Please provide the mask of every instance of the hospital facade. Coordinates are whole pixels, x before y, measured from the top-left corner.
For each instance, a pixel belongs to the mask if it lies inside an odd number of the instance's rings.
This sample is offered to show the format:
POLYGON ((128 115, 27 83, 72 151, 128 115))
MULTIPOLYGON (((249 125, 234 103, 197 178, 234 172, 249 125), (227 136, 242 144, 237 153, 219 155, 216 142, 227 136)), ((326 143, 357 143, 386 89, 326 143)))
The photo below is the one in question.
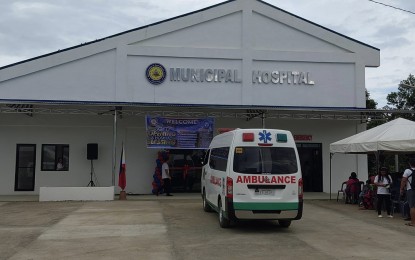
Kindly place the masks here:
MULTIPOLYGON (((96 186, 116 186, 122 145, 125 149, 127 184, 126 191, 135 194, 150 194, 158 152, 164 150, 163 145, 153 145, 148 129, 153 120, 208 120, 211 133, 215 136, 222 129, 247 128, 270 128, 290 130, 296 139, 307 191, 330 192, 330 186, 337 188, 354 171, 367 177, 367 161, 365 155, 336 155, 330 164, 329 144, 365 130, 367 118, 365 114, 365 68, 380 66, 380 51, 376 48, 299 17, 262 1, 234 0, 83 44, 5 66, 0 69, 0 195, 38 194, 40 187, 87 186, 92 171, 96 186), (96 144, 98 154, 94 160, 88 159, 88 144, 96 144)), ((170 149, 173 164, 177 158, 177 178, 181 177, 179 160, 193 160, 192 174, 198 174, 197 158, 201 153, 203 146, 175 141, 176 148, 170 149)), ((181 184, 177 181, 177 191, 181 184)), ((114 193, 121 191, 116 187, 114 193)))

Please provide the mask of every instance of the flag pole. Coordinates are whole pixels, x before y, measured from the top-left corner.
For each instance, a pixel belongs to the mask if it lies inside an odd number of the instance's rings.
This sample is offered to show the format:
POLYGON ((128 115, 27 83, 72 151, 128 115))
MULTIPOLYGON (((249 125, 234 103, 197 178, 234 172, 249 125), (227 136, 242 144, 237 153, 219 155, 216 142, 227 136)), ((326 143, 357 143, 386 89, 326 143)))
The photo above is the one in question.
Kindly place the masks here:
POLYGON ((117 109, 115 106, 114 111, 113 130, 113 145, 112 164, 112 186, 116 187, 115 186, 115 182, 116 166, 116 152, 117 134, 117 109))

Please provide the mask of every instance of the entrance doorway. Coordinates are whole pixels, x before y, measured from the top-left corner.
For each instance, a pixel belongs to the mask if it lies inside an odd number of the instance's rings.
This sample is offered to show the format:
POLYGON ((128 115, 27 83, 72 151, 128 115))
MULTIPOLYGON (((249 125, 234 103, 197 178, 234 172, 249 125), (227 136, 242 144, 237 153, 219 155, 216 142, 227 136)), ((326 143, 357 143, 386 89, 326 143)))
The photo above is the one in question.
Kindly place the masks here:
POLYGON ((323 182, 322 159, 322 143, 297 143, 297 149, 299 154, 302 172, 303 183, 304 187, 304 191, 309 192, 323 192, 323 182))
POLYGON ((36 152, 36 144, 17 144, 16 153, 16 159, 15 182, 15 191, 34 191, 35 181, 35 174, 36 152))
POLYGON ((172 176, 172 180, 171 185, 172 192, 200 192, 201 188, 201 177, 202 161, 204 157, 204 150, 182 149, 174 149, 169 151, 170 157, 170 172, 172 176))

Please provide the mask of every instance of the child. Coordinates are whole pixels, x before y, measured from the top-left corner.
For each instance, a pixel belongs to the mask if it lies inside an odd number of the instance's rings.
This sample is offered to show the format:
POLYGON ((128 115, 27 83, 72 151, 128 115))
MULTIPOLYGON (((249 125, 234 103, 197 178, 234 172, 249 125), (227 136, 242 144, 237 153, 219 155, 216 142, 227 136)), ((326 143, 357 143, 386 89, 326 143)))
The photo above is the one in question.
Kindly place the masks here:
POLYGON ((373 200, 375 192, 374 186, 371 183, 370 179, 366 181, 366 185, 364 186, 360 196, 360 209, 374 209, 373 200))

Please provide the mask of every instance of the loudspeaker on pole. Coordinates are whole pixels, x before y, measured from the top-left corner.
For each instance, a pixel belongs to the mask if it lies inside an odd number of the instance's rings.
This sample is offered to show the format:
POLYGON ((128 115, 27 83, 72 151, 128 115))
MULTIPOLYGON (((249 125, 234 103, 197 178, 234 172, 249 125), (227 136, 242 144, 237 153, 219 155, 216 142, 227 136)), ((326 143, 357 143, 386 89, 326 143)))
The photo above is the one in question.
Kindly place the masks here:
POLYGON ((87 146, 87 159, 90 160, 97 160, 98 158, 98 144, 96 143, 88 143, 87 146))

